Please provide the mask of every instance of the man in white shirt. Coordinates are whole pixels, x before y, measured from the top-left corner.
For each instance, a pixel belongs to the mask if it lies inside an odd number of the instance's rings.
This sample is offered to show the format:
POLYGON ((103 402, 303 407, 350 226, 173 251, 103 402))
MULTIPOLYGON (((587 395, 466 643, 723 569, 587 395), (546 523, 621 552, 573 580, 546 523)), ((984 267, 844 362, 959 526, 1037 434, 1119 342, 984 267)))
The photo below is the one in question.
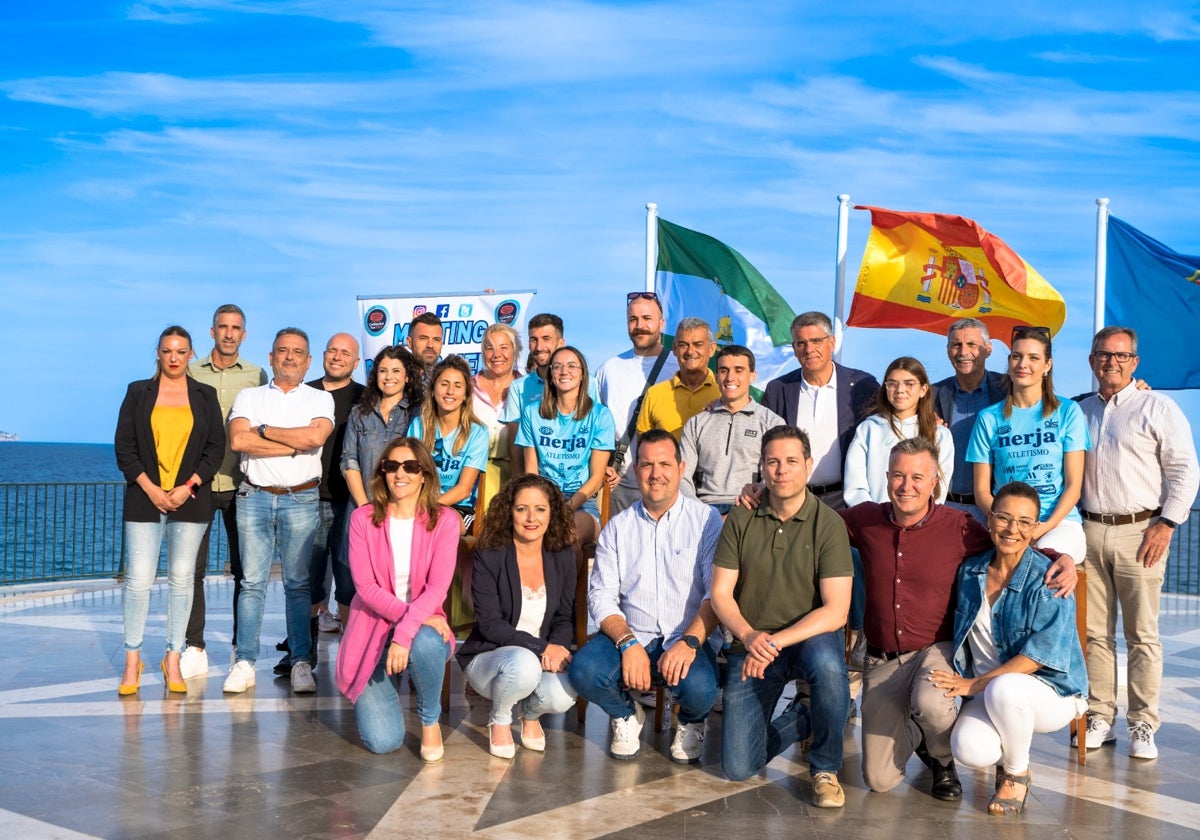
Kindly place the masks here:
POLYGON ((1200 472, 1190 427, 1180 408, 1162 393, 1139 389, 1133 378, 1138 362, 1136 331, 1111 325, 1095 335, 1089 360, 1099 385, 1099 392, 1080 401, 1093 446, 1087 453, 1080 505, 1087 546, 1087 666, 1089 681, 1089 717, 1085 744, 1090 750, 1115 741, 1116 687, 1115 622, 1119 604, 1128 655, 1127 665, 1129 753, 1133 758, 1154 759, 1158 754, 1153 735, 1159 725, 1159 699, 1163 665, 1158 626, 1159 598, 1173 529, 1187 519, 1200 482, 1200 472))
POLYGON ((311 607, 308 571, 314 537, 319 521, 319 491, 322 447, 334 427, 334 402, 329 393, 302 383, 311 361, 308 338, 300 328, 286 328, 277 332, 269 358, 274 378, 266 385, 241 391, 235 399, 229 423, 230 447, 241 455, 242 483, 238 490, 237 516, 244 575, 242 590, 237 600, 236 660, 222 688, 227 693, 241 693, 255 684, 255 672, 265 600, 265 590, 273 558, 278 553, 282 564, 289 649, 292 657, 291 686, 297 694, 316 691, 309 660, 312 643, 309 618, 311 607))
MULTIPOLYGON (((627 297, 627 327, 632 348, 602 363, 596 374, 596 385, 600 400, 612 413, 617 427, 618 439, 622 439, 633 423, 650 375, 661 356, 663 360, 654 381, 667 381, 678 371, 678 358, 663 347, 662 335, 665 328, 661 303, 653 292, 632 292, 627 297)), ((610 513, 614 516, 633 504, 640 496, 637 484, 637 473, 630 453, 636 452, 636 428, 626 443, 626 451, 620 469, 608 478, 617 481, 611 492, 610 513)))

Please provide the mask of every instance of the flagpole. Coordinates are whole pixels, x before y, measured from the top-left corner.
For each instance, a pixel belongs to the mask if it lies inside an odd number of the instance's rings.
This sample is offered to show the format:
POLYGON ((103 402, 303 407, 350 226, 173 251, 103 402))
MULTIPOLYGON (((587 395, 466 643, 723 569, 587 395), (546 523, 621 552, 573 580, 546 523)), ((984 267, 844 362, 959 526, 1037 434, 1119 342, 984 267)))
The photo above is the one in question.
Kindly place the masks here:
POLYGON ((1106 286, 1106 268, 1107 256, 1106 252, 1109 198, 1096 198, 1097 209, 1096 250, 1095 266, 1094 325, 1093 334, 1103 328, 1104 322, 1106 286))
POLYGON ((654 282, 656 263, 657 215, 657 203, 647 203, 646 234, 645 281, 645 290, 652 293, 655 289, 654 282))
POLYGON ((834 360, 840 363, 841 359, 844 316, 844 297, 850 196, 846 194, 839 194, 837 198, 838 202, 838 221, 836 251, 835 303, 833 320, 835 344, 834 360))

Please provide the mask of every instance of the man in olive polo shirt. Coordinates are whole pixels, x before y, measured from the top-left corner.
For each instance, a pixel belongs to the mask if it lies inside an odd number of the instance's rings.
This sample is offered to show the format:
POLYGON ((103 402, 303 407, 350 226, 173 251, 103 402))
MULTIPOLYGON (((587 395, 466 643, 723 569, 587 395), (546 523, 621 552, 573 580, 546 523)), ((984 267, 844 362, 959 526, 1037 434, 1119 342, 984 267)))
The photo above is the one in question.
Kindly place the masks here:
MULTIPOLYGON (((244 389, 264 385, 268 381, 264 370, 238 355, 246 336, 244 311, 235 304, 226 304, 218 307, 214 313, 210 334, 214 341, 213 350, 208 356, 189 365, 189 374, 195 379, 216 389, 223 417, 226 422, 236 396, 244 389)), ((227 436, 225 455, 212 483, 213 506, 221 512, 229 551, 229 563, 234 582, 233 602, 235 606, 241 589, 243 574, 236 521, 236 489, 242 477, 238 454, 231 449, 227 436)), ((186 646, 179 665, 184 679, 207 674, 209 669, 205 638, 206 608, 204 579, 208 560, 211 521, 199 548, 195 571, 194 594, 185 638, 186 646)), ((237 617, 234 609, 233 635, 236 639, 237 617)))
POLYGON ((720 621, 736 638, 728 660, 722 721, 722 769, 731 780, 745 780, 794 743, 813 737, 808 756, 816 807, 843 807, 844 795, 837 777, 843 758, 842 732, 848 714, 849 694, 843 631, 850 603, 853 569, 847 532, 838 514, 806 490, 812 459, 807 433, 793 426, 779 425, 764 433, 762 445, 761 468, 766 490, 755 509, 736 506, 725 521, 714 560, 711 603, 720 621), (801 677, 810 685, 808 706, 796 699, 776 717, 771 717, 787 683, 801 677))
POLYGON ((684 423, 720 397, 720 391, 713 373, 708 366, 717 348, 711 328, 703 319, 690 317, 681 320, 677 327, 672 349, 678 361, 678 372, 668 380, 657 383, 646 391, 638 416, 637 431, 639 435, 656 428, 666 430, 678 441, 681 437, 684 423))

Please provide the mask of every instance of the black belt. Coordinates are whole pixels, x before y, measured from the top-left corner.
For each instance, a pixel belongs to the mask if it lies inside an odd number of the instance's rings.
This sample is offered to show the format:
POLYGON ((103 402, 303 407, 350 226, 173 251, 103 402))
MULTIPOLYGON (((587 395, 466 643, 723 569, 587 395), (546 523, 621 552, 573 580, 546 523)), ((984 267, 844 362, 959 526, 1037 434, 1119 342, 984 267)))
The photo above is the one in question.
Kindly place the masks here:
POLYGON ((961 494, 950 492, 947 495, 947 500, 958 504, 969 505, 976 505, 976 500, 975 495, 972 493, 961 494))
POLYGON ((914 652, 912 651, 885 651, 867 642, 866 649, 867 655, 873 658, 880 659, 887 661, 892 661, 902 656, 914 652))
POLYGON ((299 492, 316 488, 320 485, 320 478, 315 478, 307 482, 290 487, 278 486, 260 486, 247 482, 250 486, 254 487, 258 490, 264 491, 276 495, 286 495, 290 493, 299 492))
POLYGON ((1081 510, 1081 515, 1087 520, 1108 525, 1127 525, 1141 522, 1156 516, 1160 516, 1162 512, 1162 507, 1151 510, 1145 510, 1130 514, 1099 514, 1081 510))
POLYGON ((837 491, 843 490, 843 482, 839 481, 831 484, 822 485, 808 484, 807 490, 817 495, 823 495, 837 491))

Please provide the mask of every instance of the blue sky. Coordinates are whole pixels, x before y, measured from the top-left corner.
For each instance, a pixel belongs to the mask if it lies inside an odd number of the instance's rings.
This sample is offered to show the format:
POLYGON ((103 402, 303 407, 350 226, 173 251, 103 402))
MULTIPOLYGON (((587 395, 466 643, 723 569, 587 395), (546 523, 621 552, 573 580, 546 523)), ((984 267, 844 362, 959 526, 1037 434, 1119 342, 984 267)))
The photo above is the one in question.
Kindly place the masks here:
MULTIPOLYGON (((624 348, 623 293, 643 285, 645 202, 658 202, 662 217, 725 240, 752 261, 795 308, 832 310, 837 193, 866 205, 967 215, 1004 239, 1065 295, 1069 317, 1056 345, 1056 380, 1066 395, 1087 388, 1086 348, 1091 332, 1096 197, 1109 196, 1113 213, 1184 253, 1200 253, 1200 96, 1195 87, 1200 15, 1198 3, 937 3, 485 2, 56 2, 0 7, 0 351, 5 359, 0 427, 29 440, 109 441, 125 383, 150 374, 157 332, 173 321, 191 328, 200 354, 208 351, 207 326, 214 306, 236 301, 250 316, 244 354, 262 365, 275 329, 302 325, 319 344, 335 330, 359 331, 355 295, 440 289, 537 288, 533 309, 561 313, 571 340, 596 363, 624 348)), ((935 379, 949 373, 941 339, 912 331, 849 330, 842 361, 875 372, 902 352, 923 357, 935 379)), ((870 223, 865 211, 851 214, 848 282, 853 283, 870 223)))

